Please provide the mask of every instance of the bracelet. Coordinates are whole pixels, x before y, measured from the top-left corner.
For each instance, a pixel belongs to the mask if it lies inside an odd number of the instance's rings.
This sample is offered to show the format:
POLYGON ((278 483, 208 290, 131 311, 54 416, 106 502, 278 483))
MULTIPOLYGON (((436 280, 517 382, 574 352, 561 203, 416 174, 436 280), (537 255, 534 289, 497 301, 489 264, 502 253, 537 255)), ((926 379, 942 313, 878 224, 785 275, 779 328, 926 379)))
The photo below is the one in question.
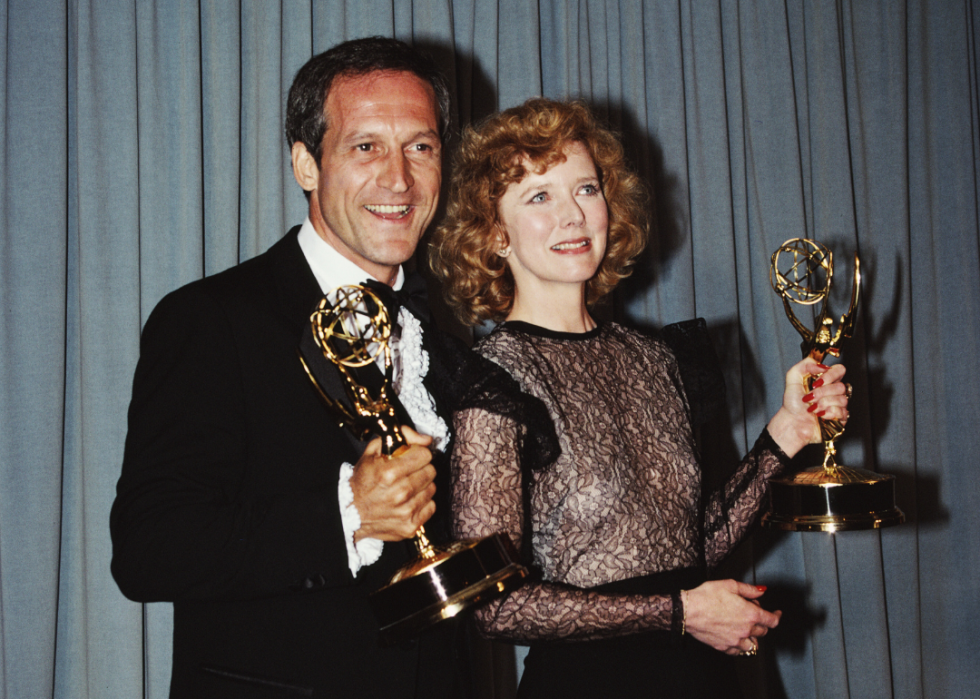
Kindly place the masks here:
POLYGON ((671 595, 672 602, 671 631, 680 636, 684 635, 686 631, 686 611, 683 604, 683 599, 682 595, 685 590, 681 590, 671 595))
POLYGON ((683 602, 683 594, 686 590, 681 590, 679 594, 679 598, 681 601, 682 614, 681 627, 681 635, 683 636, 686 631, 686 609, 683 602))

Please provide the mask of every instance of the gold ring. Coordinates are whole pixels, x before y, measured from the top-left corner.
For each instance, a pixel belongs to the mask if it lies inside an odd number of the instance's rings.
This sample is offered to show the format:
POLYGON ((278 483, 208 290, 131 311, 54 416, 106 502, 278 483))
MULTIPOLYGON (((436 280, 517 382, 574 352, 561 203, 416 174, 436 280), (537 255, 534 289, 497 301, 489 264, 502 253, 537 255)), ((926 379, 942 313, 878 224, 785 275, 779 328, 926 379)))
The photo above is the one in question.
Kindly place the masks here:
POLYGON ((750 638, 753 644, 752 649, 745 651, 739 651, 738 655, 741 657, 756 656, 758 651, 758 641, 754 638, 750 638))
POLYGON ((853 388, 851 384, 847 383, 845 383, 845 395, 849 400, 852 396, 853 392, 853 388))

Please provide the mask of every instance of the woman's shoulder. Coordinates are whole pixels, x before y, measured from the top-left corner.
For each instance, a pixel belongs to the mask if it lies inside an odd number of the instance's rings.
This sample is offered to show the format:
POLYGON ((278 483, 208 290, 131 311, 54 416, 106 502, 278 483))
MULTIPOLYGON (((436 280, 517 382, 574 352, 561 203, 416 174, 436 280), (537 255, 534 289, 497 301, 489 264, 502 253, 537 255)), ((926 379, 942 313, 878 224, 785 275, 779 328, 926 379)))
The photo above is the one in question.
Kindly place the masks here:
POLYGON ((612 340, 621 344, 633 351, 647 355, 652 359, 663 361, 674 361, 674 355, 670 347, 659 335, 646 333, 614 322, 604 323, 604 334, 612 340))
POLYGON ((522 355, 531 338, 515 332, 505 324, 499 324, 488 334, 479 339, 472 347, 476 352, 498 364, 507 365, 506 359, 522 355))

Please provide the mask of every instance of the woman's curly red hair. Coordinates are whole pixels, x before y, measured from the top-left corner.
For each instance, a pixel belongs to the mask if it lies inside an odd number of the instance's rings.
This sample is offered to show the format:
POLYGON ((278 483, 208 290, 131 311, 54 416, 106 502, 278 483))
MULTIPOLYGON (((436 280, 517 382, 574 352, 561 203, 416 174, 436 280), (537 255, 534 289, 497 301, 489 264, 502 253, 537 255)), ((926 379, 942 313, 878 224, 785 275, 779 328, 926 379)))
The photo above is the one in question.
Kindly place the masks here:
POLYGON ((568 145, 582 143, 595 165, 610 215, 606 251, 596 275, 586 285, 586 301, 590 305, 613 290, 620 280, 630 276, 632 264, 645 247, 648 235, 647 192, 641 180, 627 167, 622 146, 614 134, 599 123, 584 103, 535 98, 488 118, 475 127, 467 127, 455 160, 446 217, 434 233, 428 250, 431 268, 442 283, 446 301, 464 324, 472 325, 487 319, 501 321, 510 313, 514 298, 514 281, 504 260, 496 252, 509 243, 499 217, 498 203, 508 187, 528 175, 527 162, 539 174, 565 158, 568 145))

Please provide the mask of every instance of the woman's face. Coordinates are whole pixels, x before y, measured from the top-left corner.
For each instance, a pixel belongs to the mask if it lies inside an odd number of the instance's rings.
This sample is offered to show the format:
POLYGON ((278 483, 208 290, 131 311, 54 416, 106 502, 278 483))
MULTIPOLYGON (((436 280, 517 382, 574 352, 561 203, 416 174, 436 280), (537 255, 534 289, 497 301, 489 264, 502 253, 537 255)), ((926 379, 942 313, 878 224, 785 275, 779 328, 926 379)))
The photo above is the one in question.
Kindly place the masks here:
POLYGON ((595 167, 590 156, 580 143, 572 143, 565 150, 566 159, 540 174, 533 172, 529 163, 524 163, 530 172, 524 179, 508 187, 498 204, 500 220, 509 240, 510 254, 505 259, 513 275, 519 293, 536 293, 571 284, 583 285, 595 275, 605 252, 608 223, 608 212, 595 167))

